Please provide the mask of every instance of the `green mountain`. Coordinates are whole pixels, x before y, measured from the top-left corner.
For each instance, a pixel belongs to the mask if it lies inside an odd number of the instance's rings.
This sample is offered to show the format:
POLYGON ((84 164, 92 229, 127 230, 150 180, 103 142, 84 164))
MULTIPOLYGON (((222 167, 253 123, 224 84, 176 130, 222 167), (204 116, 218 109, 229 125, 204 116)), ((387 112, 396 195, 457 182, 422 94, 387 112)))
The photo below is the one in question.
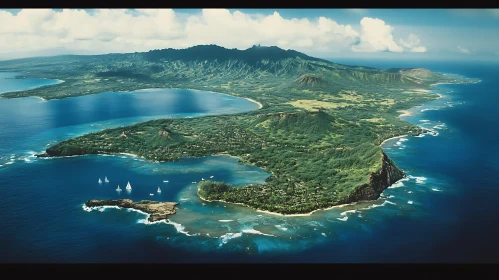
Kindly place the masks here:
POLYGON ((402 135, 416 135, 425 132, 422 128, 400 120, 400 111, 436 99, 436 95, 419 89, 429 89, 432 83, 453 81, 441 74, 424 69, 380 69, 358 66, 347 66, 308 56, 300 52, 272 47, 255 46, 246 50, 228 49, 213 45, 204 45, 180 50, 168 49, 138 53, 83 56, 73 55, 0 61, 0 70, 26 71, 27 76, 65 80, 63 83, 25 91, 1 94, 6 98, 37 96, 49 99, 69 97, 111 91, 127 91, 149 88, 186 88, 213 91, 252 99, 263 104, 261 109, 246 114, 180 119, 157 120, 92 133, 62 142, 48 148, 43 156, 132 153, 154 161, 169 161, 219 154, 227 154, 239 157, 242 162, 255 165, 265 169, 273 174, 265 184, 234 188, 220 182, 203 182, 198 189, 203 199, 240 203, 258 209, 287 214, 304 213, 335 205, 378 198, 384 189, 405 175, 383 152, 379 146, 387 138, 402 135))
POLYGON ((228 89, 232 84, 239 83, 243 88, 245 83, 260 84, 267 84, 280 89, 299 87, 304 88, 312 86, 317 89, 338 90, 343 88, 366 89, 381 91, 390 86, 401 84, 407 87, 420 87, 422 83, 428 84, 442 77, 434 73, 424 76, 415 76, 415 72, 386 70, 357 66, 347 66, 312 57, 293 50, 284 50, 277 47, 265 47, 255 46, 245 50, 229 49, 214 45, 201 45, 185 49, 167 49, 138 53, 95 55, 70 55, 0 61, 0 70, 28 71, 26 77, 37 77, 61 79, 66 82, 53 86, 3 95, 3 97, 39 96, 47 99, 67 97, 90 94, 106 91, 118 91, 157 87, 190 87, 199 89, 215 87, 224 83, 228 89))

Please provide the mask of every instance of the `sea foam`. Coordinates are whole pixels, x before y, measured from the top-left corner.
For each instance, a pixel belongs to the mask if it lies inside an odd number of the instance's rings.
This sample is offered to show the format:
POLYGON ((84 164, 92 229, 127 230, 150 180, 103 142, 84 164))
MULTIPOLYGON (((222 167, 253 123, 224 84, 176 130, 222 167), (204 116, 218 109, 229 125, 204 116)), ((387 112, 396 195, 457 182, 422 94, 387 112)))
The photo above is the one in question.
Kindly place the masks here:
POLYGON ((383 203, 379 204, 374 204, 369 206, 365 208, 361 208, 361 210, 368 210, 379 207, 385 206, 389 204, 396 205, 396 203, 386 200, 383 203))
MULTIPOLYGON (((130 208, 126 208, 127 212, 136 212, 144 215, 147 217, 144 219, 140 219, 136 222, 138 223, 147 224, 145 225, 157 224, 162 223, 172 225, 174 226, 178 233, 181 233, 187 236, 195 236, 200 235, 199 233, 191 234, 187 231, 185 231, 185 227, 182 225, 178 223, 176 223, 167 219, 165 220, 161 220, 153 222, 148 221, 150 214, 147 213, 140 210, 130 208)), ((88 207, 84 203, 82 207, 84 211, 90 212, 96 210, 102 212, 103 212, 107 209, 120 209, 118 210, 124 209, 118 206, 102 206, 88 207)))
POLYGON ((408 178, 413 179, 415 180, 417 184, 425 184, 427 179, 426 177, 420 176, 415 176, 409 175, 408 178))
POLYGON ((83 210, 88 212, 95 211, 103 212, 107 209, 121 209, 120 207, 116 206, 99 206, 89 207, 84 204, 83 204, 82 208, 83 210))
POLYGON ((405 178, 404 178, 400 180, 388 187, 389 188, 397 188, 405 186, 404 183, 404 181, 408 181, 410 179, 407 177, 405 178))
POLYGON ((271 234, 267 234, 254 229, 245 229, 241 231, 244 233, 253 234, 259 235, 270 236, 275 236, 271 234))
POLYGON ((358 211, 355 210, 348 210, 340 213, 341 216, 345 216, 349 213, 354 213, 358 211))
POLYGON ((276 225, 274 226, 280 230, 286 231, 289 229, 287 228, 282 225, 276 225))
POLYGON ((221 245, 220 243, 219 246, 223 246, 222 245, 227 243, 228 241, 232 239, 241 237, 242 235, 241 231, 240 233, 227 233, 221 236, 220 237, 221 241, 221 245))
POLYGON ((350 213, 355 213, 358 211, 354 210, 346 210, 348 211, 341 212, 340 215, 344 217, 338 218, 337 218, 338 220, 343 221, 347 221, 348 219, 348 218, 347 214, 350 213))
POLYGON ((176 223, 167 219, 168 220, 162 220, 158 222, 164 221, 163 222, 166 224, 173 225, 179 234, 180 233, 181 233, 187 236, 198 236, 201 234, 199 233, 191 234, 190 235, 188 231, 185 231, 185 227, 182 225, 178 223, 176 223))

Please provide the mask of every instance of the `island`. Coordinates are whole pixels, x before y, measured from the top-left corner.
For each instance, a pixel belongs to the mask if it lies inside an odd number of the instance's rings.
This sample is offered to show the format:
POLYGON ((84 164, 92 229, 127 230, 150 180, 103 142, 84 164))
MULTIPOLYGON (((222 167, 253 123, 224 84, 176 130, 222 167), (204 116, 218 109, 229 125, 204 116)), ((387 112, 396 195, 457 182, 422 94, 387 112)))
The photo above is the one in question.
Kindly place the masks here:
POLYGON ((440 97, 429 91, 433 83, 461 83, 465 80, 419 68, 378 69, 369 67, 344 65, 317 58, 292 50, 255 46, 246 50, 228 49, 214 45, 203 45, 184 49, 164 49, 141 53, 88 56, 64 56, 0 61, 0 70, 30 71, 25 76, 63 79, 64 83, 23 91, 1 94, 5 98, 36 96, 46 99, 64 98, 108 91, 126 91, 150 88, 182 88, 211 91, 250 99, 262 105, 260 109, 247 113, 178 119, 160 119, 91 133, 55 144, 38 156, 49 157, 95 154, 133 154, 152 161, 175 161, 190 157, 202 157, 221 154, 238 157, 242 163, 255 165, 273 174, 262 184, 252 184, 236 188, 223 182, 204 182, 198 185, 199 198, 241 204, 258 210, 281 214, 303 214, 343 204, 379 198, 384 189, 406 175, 382 150, 380 145, 388 139, 404 135, 413 136, 432 132, 399 119, 401 112, 440 97))
POLYGON ((138 210, 143 212, 149 214, 148 221, 150 222, 154 222, 167 219, 167 217, 176 213, 176 208, 175 208, 178 203, 174 202, 159 202, 144 200, 138 202, 134 202, 129 199, 120 199, 118 200, 90 200, 85 203, 85 206, 90 207, 111 206, 115 206, 123 208, 128 208, 138 210))

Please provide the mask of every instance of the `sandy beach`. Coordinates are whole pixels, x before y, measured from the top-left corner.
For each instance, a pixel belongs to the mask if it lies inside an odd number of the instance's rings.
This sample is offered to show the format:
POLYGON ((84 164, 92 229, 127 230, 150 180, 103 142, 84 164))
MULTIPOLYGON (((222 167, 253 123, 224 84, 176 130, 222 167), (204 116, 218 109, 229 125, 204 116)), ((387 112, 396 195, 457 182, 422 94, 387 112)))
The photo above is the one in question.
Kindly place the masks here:
POLYGON ((284 214, 273 212, 268 211, 264 210, 257 210, 257 212, 259 212, 274 215, 288 217, 297 217, 310 216, 314 213, 320 211, 327 211, 336 208, 342 208, 348 206, 354 205, 354 203, 350 204, 344 204, 336 205, 326 208, 317 209, 312 211, 308 213, 298 214, 284 214))
POLYGON ((259 105, 259 109, 260 109, 264 106, 259 102, 249 98, 244 98, 259 105))
MULTIPOLYGON (((401 112, 400 116, 399 114, 399 118, 401 117, 408 116, 412 116, 412 112, 411 112, 408 110, 400 110, 397 112, 401 112)), ((404 137, 408 137, 410 135, 399 135, 401 136, 397 136, 389 138, 383 141, 379 146, 381 146, 386 142, 393 139, 404 137)), ((439 98, 443 98, 444 96, 443 94, 437 93, 438 97, 439 98)), ((429 92, 429 90, 419 89, 415 90, 418 91, 424 91, 429 92)), ((430 131, 434 132, 431 130, 418 125, 420 127, 429 131, 430 131)), ((417 106, 415 107, 419 107, 421 106, 417 106)))
POLYGON ((399 115, 399 118, 405 116, 412 116, 412 113, 410 111, 406 110, 401 110, 397 111, 403 113, 399 115))
POLYGON ((131 156, 134 157, 139 157, 139 156, 134 154, 128 153, 118 153, 118 154, 131 156))
POLYGON ((401 136, 397 136, 389 138, 383 141, 379 146, 381 146, 386 142, 393 139, 405 137, 407 137, 410 135, 399 135, 401 136))

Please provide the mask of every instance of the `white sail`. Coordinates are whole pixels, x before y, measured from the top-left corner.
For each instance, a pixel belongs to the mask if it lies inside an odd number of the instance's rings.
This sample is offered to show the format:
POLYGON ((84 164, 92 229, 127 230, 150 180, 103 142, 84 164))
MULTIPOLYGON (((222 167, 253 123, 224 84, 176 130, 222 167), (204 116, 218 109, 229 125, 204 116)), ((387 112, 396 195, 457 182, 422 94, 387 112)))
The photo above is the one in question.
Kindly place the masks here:
POLYGON ((213 176, 213 175, 209 177, 211 178, 215 177, 213 176))
POLYGON ((120 186, 119 188, 119 184, 116 190, 117 191, 121 191, 120 186))
POLYGON ((101 184, 102 182, 102 181, 99 177, 98 183, 101 184))
POLYGON ((107 175, 105 178, 105 182, 108 183, 109 183, 109 179, 108 181, 107 175))
POLYGON ((168 183, 169 181, 168 180, 164 180, 163 182, 168 183))
POLYGON ((159 186, 157 192, 160 193, 161 193, 161 190, 159 186))
POLYGON ((152 193, 150 193, 150 196, 154 196, 154 194, 152 193))
POLYGON ((128 181, 128 183, 126 187, 127 190, 132 190, 130 183, 128 181))

